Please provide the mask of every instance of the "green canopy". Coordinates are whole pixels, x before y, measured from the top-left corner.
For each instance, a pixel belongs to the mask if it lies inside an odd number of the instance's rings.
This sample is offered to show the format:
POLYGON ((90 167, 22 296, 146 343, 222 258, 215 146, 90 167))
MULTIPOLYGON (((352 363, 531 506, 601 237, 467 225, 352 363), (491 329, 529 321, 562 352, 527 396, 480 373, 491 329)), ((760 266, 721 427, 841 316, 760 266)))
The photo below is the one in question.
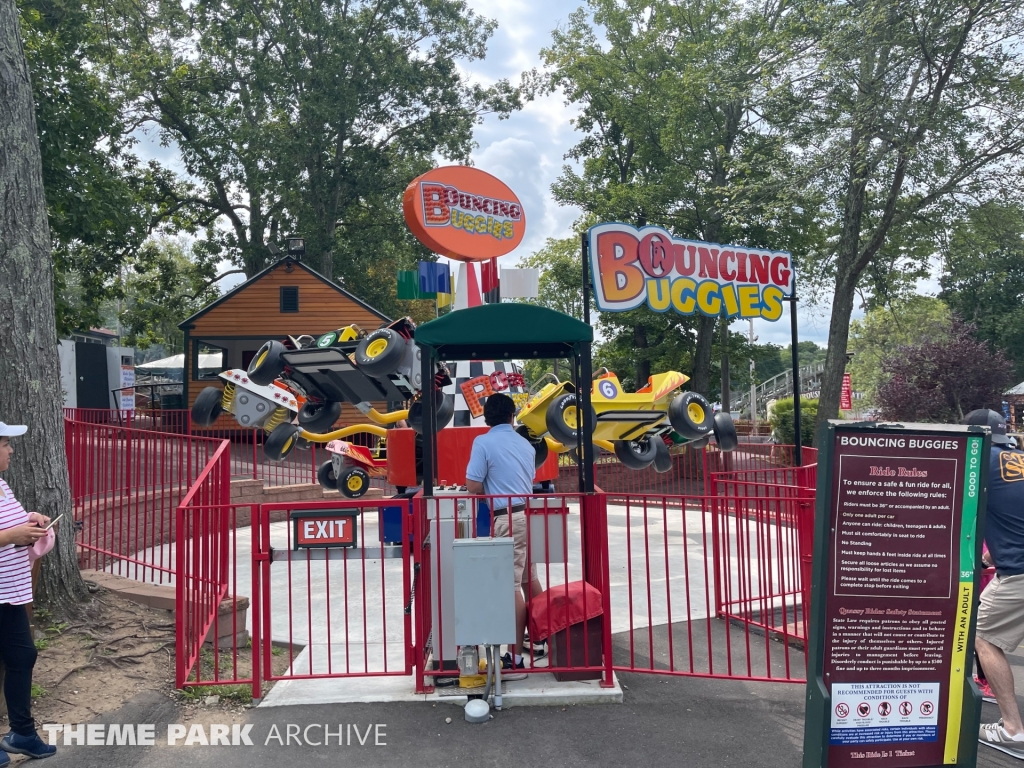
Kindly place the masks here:
POLYGON ((418 327, 415 332, 415 341, 422 346, 433 348, 437 357, 442 360, 483 360, 569 358, 593 342, 593 329, 588 325, 572 317, 544 307, 522 303, 496 303, 455 311, 418 327))

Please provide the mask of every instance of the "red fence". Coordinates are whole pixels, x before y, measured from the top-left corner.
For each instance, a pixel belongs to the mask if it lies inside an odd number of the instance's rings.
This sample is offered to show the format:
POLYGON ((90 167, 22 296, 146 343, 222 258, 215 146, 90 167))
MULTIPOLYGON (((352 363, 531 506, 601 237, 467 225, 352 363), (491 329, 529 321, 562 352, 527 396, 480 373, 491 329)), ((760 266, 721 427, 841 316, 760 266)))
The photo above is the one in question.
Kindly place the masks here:
MULTIPOLYGON (((230 505, 235 444, 225 440, 127 428, 134 414, 121 423, 66 421, 67 446, 76 518, 83 523, 79 548, 83 568, 97 568, 142 580, 175 584, 177 607, 177 685, 251 684, 257 698, 262 680, 414 673, 417 690, 427 690, 434 678, 454 674, 438 660, 446 659, 451 630, 441 619, 453 599, 439 576, 444 537, 492 536, 493 520, 486 506, 478 528, 475 514, 435 521, 422 500, 230 505), (297 549, 290 512, 316 512, 324 509, 353 511, 358 548, 345 550, 297 549), (288 647, 289 668, 284 674, 271 674, 272 641, 288 647), (384 507, 397 508, 397 530, 383 536, 384 507), (252 668, 243 661, 251 627, 252 668), (411 553, 398 542, 411 542, 411 553)), ((781 681, 802 681, 805 668, 793 645, 804 638, 815 466, 792 467, 791 448, 750 443, 729 455, 711 449, 678 452, 672 473, 634 472, 604 461, 595 470, 604 493, 531 496, 529 559, 536 567, 531 614, 552 617, 574 584, 579 587, 586 632, 549 633, 549 648, 561 644, 553 659, 533 659, 527 671, 590 674, 609 684, 613 670, 781 681), (675 484, 681 492, 638 493, 634 489, 650 483, 675 484)), ((572 487, 575 467, 568 468, 564 487, 572 487)), ((545 636, 541 627, 532 627, 535 642, 545 636)), ((462 496, 472 510, 477 500, 462 496)))
MULTIPOLYGON (((83 423, 218 440, 227 440, 230 444, 230 473, 232 478, 261 480, 269 487, 317 483, 317 470, 323 462, 330 460, 330 455, 322 445, 311 445, 304 449, 293 450, 283 461, 270 461, 264 456, 262 448, 266 435, 262 430, 237 428, 211 428, 193 429, 190 409, 144 411, 143 410, 65 409, 65 418, 83 423)), ((388 484, 385 478, 371 477, 371 488, 381 488, 387 496, 395 492, 388 484)), ((352 442, 372 446, 377 437, 367 434, 356 434, 347 439, 352 442)))
POLYGON ((129 429, 109 424, 65 420, 65 439, 75 520, 81 524, 78 542, 80 564, 83 569, 102 570, 139 580, 166 584, 174 570, 173 550, 175 509, 213 461, 224 455, 226 443, 218 440, 129 429))

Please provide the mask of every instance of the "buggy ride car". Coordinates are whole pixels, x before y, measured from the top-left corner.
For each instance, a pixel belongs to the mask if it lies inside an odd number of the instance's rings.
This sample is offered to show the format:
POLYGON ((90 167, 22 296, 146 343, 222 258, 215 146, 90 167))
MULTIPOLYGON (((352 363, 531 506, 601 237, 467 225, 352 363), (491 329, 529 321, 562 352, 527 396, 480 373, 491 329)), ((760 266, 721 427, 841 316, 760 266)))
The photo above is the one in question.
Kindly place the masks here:
MULTIPOLYGON (((347 401, 377 424, 389 424, 408 418, 413 429, 420 429, 422 404, 418 401, 421 388, 420 349, 412 340, 415 324, 407 317, 367 334, 355 324, 315 337, 308 335, 266 342, 256 353, 247 371, 230 371, 231 377, 221 376, 237 385, 244 377, 251 388, 272 387, 291 393, 296 403, 297 424, 292 424, 292 416, 287 413, 261 424, 269 434, 264 449, 267 459, 282 460, 303 439, 309 442, 327 442, 340 436, 330 431, 341 415, 342 403, 347 401), (382 415, 369 404, 381 400, 390 402, 413 401, 409 409, 382 415)), ((201 392, 193 408, 193 422, 200 426, 209 426, 226 410, 244 426, 259 426, 249 412, 244 422, 230 406, 233 401, 217 387, 210 387, 201 392)), ((438 396, 435 410, 439 426, 446 426, 454 414, 454 397, 438 396)), ((452 383, 445 367, 438 363, 434 378, 439 388, 452 383)))
POLYGON ((342 440, 333 440, 325 447, 332 457, 319 467, 317 475, 318 481, 325 489, 338 491, 347 498, 359 498, 369 490, 371 477, 385 477, 387 473, 386 438, 381 438, 375 448, 371 449, 342 440))
MULTIPOLYGON (((732 451, 738 443, 735 427, 728 413, 713 413, 711 405, 700 393, 679 390, 690 379, 686 375, 673 371, 652 375, 645 386, 633 393, 625 392, 615 374, 606 370, 593 381, 592 396, 593 441, 610 445, 619 460, 627 467, 638 470, 654 465, 656 471, 665 472, 671 469, 672 461, 664 438, 675 433, 694 448, 706 445, 713 433, 721 451, 732 451)), ((525 437, 537 445, 547 434, 570 452, 576 444, 581 420, 573 383, 555 380, 541 388, 518 413, 525 437)))
POLYGON ((191 411, 192 423, 202 427, 209 427, 224 413, 230 413, 242 427, 263 429, 269 434, 279 425, 289 422, 305 407, 306 398, 278 380, 268 385, 259 385, 252 381, 245 370, 233 369, 220 373, 219 377, 224 380, 223 388, 206 387, 198 395, 191 411))

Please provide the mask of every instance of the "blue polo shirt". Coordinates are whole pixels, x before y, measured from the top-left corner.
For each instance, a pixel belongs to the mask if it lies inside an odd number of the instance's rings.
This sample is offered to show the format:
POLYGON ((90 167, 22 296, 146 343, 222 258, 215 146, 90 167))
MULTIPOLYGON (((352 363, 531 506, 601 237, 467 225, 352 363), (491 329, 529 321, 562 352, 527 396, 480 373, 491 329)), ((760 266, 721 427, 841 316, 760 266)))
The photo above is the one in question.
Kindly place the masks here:
MULTIPOLYGON (((526 439, 515 432, 510 424, 500 424, 475 438, 466 470, 466 479, 483 483, 485 495, 510 495, 512 505, 526 502, 524 496, 532 493, 535 470, 535 450, 526 439)), ((506 508, 510 500, 498 498, 493 500, 492 508, 496 510, 506 508)))
POLYGON ((986 512, 985 541, 1000 576, 1010 576, 1024 574, 1024 452, 992 446, 990 472, 986 512))

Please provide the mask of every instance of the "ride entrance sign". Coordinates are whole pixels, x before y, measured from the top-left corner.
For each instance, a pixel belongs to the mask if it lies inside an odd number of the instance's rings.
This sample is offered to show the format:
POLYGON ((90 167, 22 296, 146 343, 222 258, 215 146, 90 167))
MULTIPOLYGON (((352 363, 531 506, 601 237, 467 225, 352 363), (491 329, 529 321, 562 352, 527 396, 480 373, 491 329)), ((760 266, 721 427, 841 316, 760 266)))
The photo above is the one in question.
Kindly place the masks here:
POLYGON ((887 767, 975 765, 981 698, 972 681, 975 606, 990 449, 988 428, 921 424, 844 423, 840 421, 821 425, 814 545, 803 768, 887 767))

